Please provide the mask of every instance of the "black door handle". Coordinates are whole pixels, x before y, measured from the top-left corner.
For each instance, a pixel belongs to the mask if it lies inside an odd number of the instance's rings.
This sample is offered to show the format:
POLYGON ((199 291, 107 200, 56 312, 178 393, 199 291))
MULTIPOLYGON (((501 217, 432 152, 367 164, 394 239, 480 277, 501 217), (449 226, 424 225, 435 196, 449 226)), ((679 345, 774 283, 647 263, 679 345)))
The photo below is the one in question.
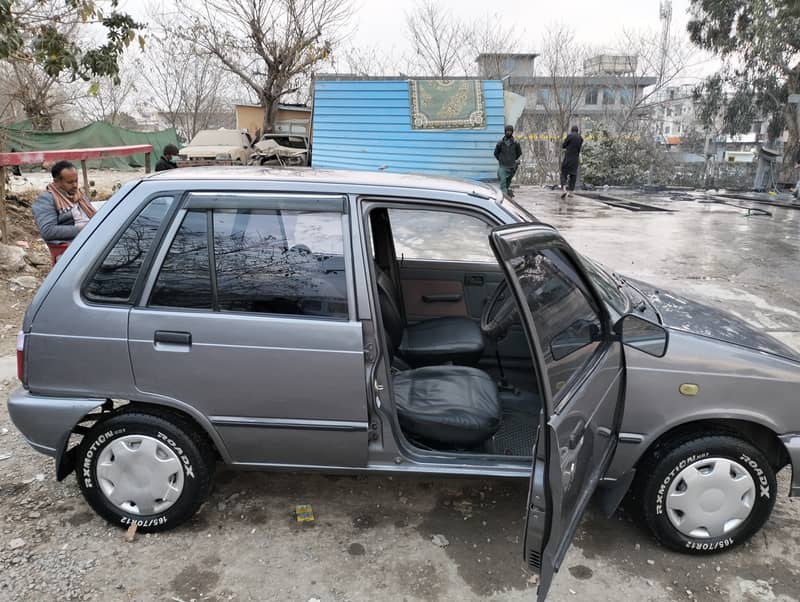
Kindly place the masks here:
POLYGON ((192 338, 190 332, 164 331, 155 331, 154 336, 154 343, 160 343, 178 345, 191 346, 192 338))
POLYGON ((478 275, 467 275, 465 278, 465 284, 468 286, 484 286, 485 282, 484 276, 478 275))
POLYGON ((455 302, 461 301, 463 295, 456 293, 450 294, 426 294, 422 296, 423 302, 428 303, 455 302))

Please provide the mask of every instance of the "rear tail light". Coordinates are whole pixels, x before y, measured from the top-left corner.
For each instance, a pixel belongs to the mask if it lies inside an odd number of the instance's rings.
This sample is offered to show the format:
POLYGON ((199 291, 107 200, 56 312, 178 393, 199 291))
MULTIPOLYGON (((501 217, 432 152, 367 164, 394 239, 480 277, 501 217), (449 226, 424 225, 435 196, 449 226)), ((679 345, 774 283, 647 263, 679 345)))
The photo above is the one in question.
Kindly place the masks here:
POLYGON ((17 350, 17 373, 18 379, 22 382, 24 379, 24 352, 25 338, 26 336, 24 332, 20 331, 18 334, 17 339, 16 352, 17 350))

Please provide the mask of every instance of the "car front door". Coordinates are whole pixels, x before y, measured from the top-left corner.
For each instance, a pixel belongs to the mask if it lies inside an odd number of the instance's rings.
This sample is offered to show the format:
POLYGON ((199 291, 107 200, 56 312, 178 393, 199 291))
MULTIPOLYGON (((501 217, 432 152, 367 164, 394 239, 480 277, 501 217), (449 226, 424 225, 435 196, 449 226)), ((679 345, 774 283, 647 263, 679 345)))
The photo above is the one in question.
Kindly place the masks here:
POLYGON ((615 450, 624 403, 624 360, 620 342, 613 335, 609 316, 575 254, 553 228, 539 224, 523 224, 496 228, 490 236, 492 246, 503 268, 528 338, 544 403, 535 445, 524 549, 529 567, 540 574, 539 599, 543 600, 565 555, 581 517, 615 450))
POLYGON ((217 429, 233 462, 241 465, 365 467, 368 429, 362 327, 355 317, 348 224, 343 197, 200 192, 188 195, 165 238, 139 304, 131 310, 129 320, 129 348, 136 386, 145 397, 202 413, 217 429))

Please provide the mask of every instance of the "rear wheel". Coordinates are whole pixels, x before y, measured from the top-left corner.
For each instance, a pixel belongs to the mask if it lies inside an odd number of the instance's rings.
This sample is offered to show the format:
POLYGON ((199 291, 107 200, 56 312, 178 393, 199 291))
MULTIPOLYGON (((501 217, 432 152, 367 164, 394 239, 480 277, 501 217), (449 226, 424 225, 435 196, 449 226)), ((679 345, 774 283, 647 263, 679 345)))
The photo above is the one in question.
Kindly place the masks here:
POLYGON ((759 530, 767 520, 773 508, 777 488, 775 472, 761 452, 749 443, 734 436, 712 435, 682 441, 658 450, 636 471, 640 475, 636 488, 636 498, 645 522, 662 544, 675 550, 696 554, 714 553, 743 543, 759 530))
POLYGON ((136 524, 140 530, 147 532, 164 531, 178 526, 194 514, 209 494, 214 465, 214 456, 207 441, 189 422, 171 414, 156 414, 132 412, 121 412, 95 425, 83 439, 78 449, 76 473, 81 491, 90 506, 101 516, 113 524, 124 527, 136 524))

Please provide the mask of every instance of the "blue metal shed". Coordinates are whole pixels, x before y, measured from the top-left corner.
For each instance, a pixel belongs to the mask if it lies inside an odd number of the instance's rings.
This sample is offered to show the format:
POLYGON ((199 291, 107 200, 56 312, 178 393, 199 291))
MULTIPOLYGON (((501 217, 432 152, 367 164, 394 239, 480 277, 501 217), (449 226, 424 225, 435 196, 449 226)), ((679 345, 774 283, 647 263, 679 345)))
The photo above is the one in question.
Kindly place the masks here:
POLYGON ((312 136, 312 163, 314 167, 427 174, 486 180, 496 178, 497 164, 493 156, 494 145, 503 136, 504 118, 503 90, 501 82, 489 80, 481 81, 485 106, 485 125, 479 128, 459 129, 413 129, 411 121, 411 104, 408 79, 370 79, 354 80, 316 79, 314 85, 312 136))

